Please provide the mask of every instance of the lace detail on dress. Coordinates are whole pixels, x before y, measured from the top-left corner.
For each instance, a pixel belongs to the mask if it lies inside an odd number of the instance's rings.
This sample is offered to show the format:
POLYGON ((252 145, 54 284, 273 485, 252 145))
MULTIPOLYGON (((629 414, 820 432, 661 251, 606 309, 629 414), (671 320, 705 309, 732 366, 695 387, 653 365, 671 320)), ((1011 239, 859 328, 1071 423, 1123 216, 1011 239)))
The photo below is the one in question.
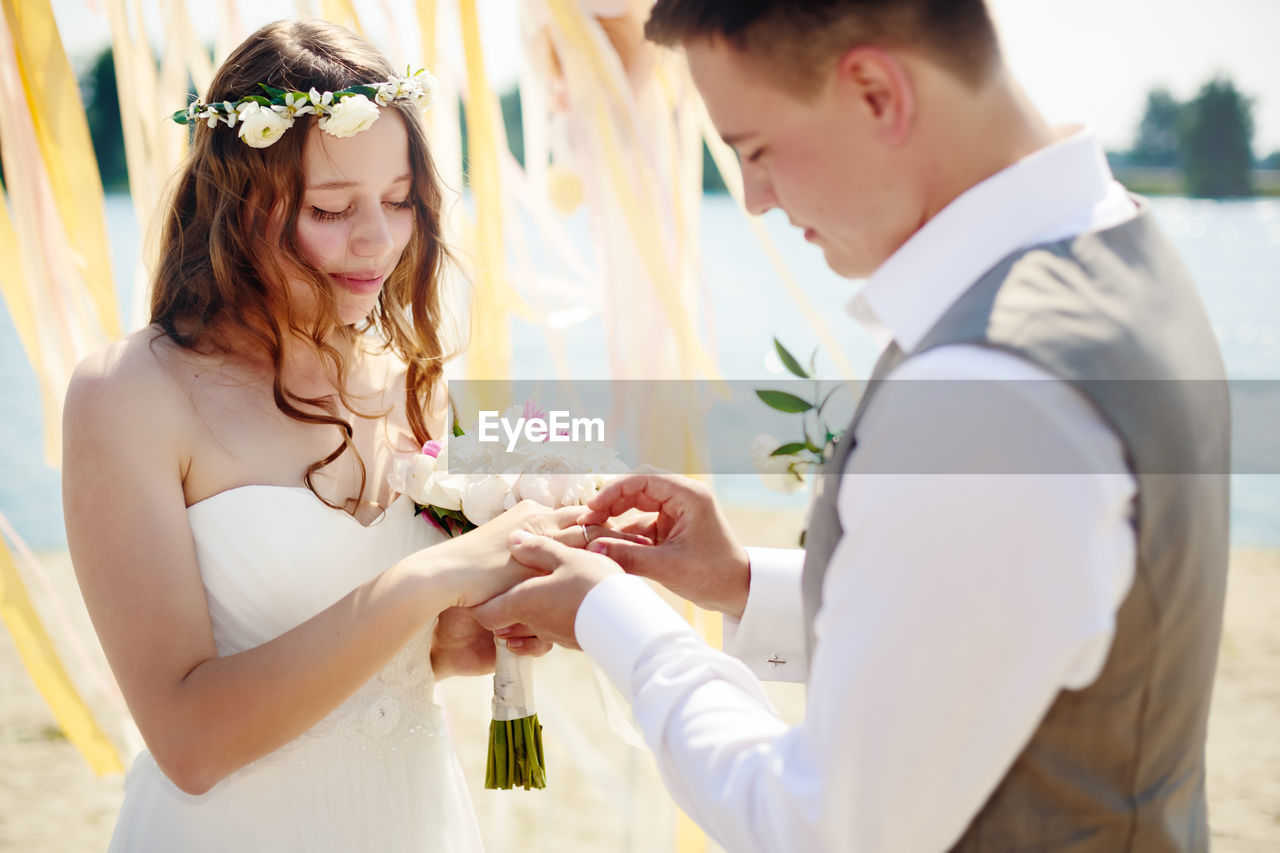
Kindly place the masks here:
POLYGON ((447 733, 442 710, 434 701, 434 675, 430 665, 430 627, 403 647, 397 655, 375 676, 320 722, 284 746, 247 766, 253 767, 271 764, 305 764, 309 757, 333 751, 357 750, 375 754, 394 752, 422 739, 440 738, 447 733))

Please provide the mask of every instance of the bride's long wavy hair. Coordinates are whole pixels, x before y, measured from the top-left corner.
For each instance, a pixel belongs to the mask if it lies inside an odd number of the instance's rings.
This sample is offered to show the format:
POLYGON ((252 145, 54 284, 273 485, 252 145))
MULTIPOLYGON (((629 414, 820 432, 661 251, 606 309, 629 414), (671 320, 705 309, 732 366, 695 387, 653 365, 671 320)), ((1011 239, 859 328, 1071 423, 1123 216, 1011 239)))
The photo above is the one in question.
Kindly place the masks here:
MULTIPOLYGON (((309 398, 292 393, 283 379, 285 339, 300 340, 316 347, 347 411, 358 412, 347 393, 348 356, 357 340, 375 336, 407 364, 405 406, 416 442, 430 438, 423 415, 449 356, 443 339, 442 278, 453 259, 441 239, 442 193, 420 113, 405 100, 380 109, 397 109, 408 133, 414 230, 400 261, 386 281, 375 308, 361 323, 346 327, 339 321, 331 281, 307 259, 297 240, 297 224, 304 192, 303 149, 316 117, 303 116, 269 148, 254 148, 239 139, 235 128, 195 125, 190 154, 178 176, 160 229, 156 270, 152 284, 151 321, 179 346, 196 351, 226 351, 229 340, 251 341, 274 367, 273 398, 279 410, 297 422, 338 427, 343 440, 329 455, 308 466, 304 480, 314 493, 313 475, 350 449, 361 471, 361 500, 368 471, 352 442, 353 426, 340 416, 332 396, 309 398), (289 305, 287 279, 309 283, 318 309, 302 320, 289 305)), ((387 79, 394 73, 386 59, 363 39, 340 27, 321 21, 279 22, 263 26, 227 57, 212 82, 204 102, 234 101, 260 91, 259 83, 291 91, 331 91, 387 79)))

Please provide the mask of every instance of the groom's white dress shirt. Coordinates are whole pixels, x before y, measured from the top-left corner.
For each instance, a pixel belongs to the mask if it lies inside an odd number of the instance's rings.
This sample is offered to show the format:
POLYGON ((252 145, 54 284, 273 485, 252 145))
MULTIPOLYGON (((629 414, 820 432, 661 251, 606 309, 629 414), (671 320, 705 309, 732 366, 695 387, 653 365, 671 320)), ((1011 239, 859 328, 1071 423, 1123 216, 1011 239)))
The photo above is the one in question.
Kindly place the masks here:
MULTIPOLYGON (((1064 382, 1028 395, 1026 381, 988 384, 1003 396, 999 424, 941 397, 929 417, 883 393, 867 407, 839 490, 838 511, 844 533, 827 570, 812 662, 806 661, 800 578, 802 552, 751 548, 752 585, 741 625, 726 625, 726 654, 712 649, 641 579, 620 574, 601 582, 585 599, 575 622, 579 643, 627 697, 676 801, 729 850, 938 851, 956 841, 1020 752, 1059 691, 1087 686, 1099 674, 1109 649, 1116 612, 1132 582, 1135 542, 1132 520, 1136 489, 1119 440, 1085 399, 1064 382), (935 459, 998 456, 1007 445, 1031 441, 1036 451, 1075 461, 1087 473, 1063 475, 865 473, 906 447, 927 447, 935 459), (794 728, 779 720, 755 676, 809 681, 805 720, 794 728)), ((909 352, 970 284, 1014 250, 1125 222, 1137 209, 1110 172, 1092 132, 1078 131, 969 189, 931 220, 876 272, 849 308, 876 336, 909 352)), ((890 375, 895 379, 1051 380, 1041 368, 1008 353, 972 346, 947 346, 907 359, 890 375)))

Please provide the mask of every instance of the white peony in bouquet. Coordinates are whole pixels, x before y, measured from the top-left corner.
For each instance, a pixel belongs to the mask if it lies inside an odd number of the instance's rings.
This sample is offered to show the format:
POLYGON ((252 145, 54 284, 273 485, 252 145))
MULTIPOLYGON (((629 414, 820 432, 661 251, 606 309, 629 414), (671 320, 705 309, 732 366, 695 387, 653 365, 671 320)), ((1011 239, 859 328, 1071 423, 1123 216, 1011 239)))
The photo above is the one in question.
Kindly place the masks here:
MULTIPOLYGON (((393 489, 412 498, 419 512, 452 537, 473 530, 526 498, 554 508, 586 504, 612 479, 630 471, 603 441, 572 441, 566 432, 548 433, 546 413, 527 403, 507 408, 498 420, 504 424, 542 422, 541 439, 530 438, 533 430, 484 441, 479 430, 464 434, 455 421, 453 433, 445 442, 428 441, 414 458, 398 460, 389 478, 393 489)), ((530 659, 515 655, 497 638, 491 728, 485 788, 545 788, 545 772, 541 731, 533 701, 530 659)))

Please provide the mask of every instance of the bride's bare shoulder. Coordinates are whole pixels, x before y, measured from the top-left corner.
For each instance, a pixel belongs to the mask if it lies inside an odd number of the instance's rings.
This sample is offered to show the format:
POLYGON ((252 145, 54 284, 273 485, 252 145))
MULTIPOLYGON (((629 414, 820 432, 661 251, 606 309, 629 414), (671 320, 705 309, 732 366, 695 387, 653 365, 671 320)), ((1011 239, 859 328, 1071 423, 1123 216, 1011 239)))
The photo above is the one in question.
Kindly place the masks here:
POLYGON ((90 417, 104 427, 122 417, 142 431, 157 428, 176 427, 185 410, 184 397, 173 375, 187 357, 165 334, 154 327, 147 327, 109 344, 86 357, 77 366, 69 383, 64 408, 64 423, 70 428, 80 417, 90 417))

